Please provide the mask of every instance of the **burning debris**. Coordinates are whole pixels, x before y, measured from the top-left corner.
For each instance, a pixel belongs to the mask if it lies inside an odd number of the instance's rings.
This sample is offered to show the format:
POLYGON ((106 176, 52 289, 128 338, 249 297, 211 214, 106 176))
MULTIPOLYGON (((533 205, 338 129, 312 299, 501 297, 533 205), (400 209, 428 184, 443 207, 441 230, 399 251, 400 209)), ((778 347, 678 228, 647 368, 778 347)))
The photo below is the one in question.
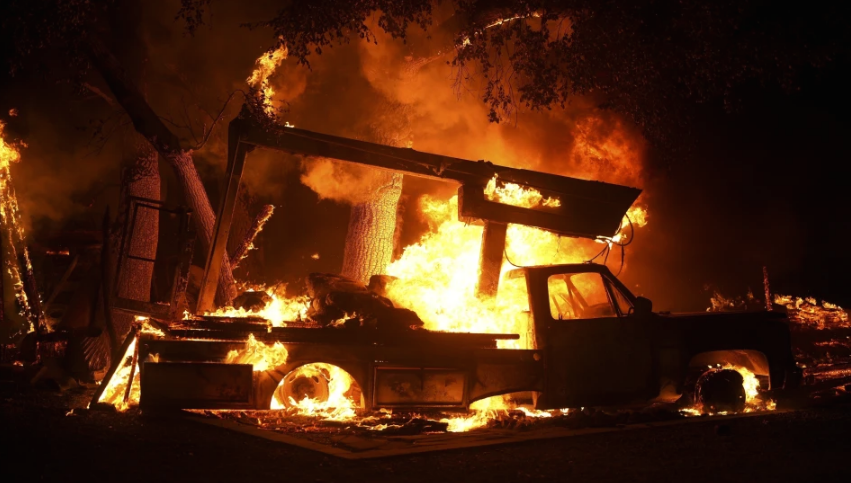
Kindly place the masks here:
MULTIPOLYGON (((33 291, 35 282, 30 254, 25 242, 25 235, 23 229, 20 225, 20 214, 11 175, 11 164, 20 161, 20 152, 16 145, 8 143, 3 137, 4 123, 0 120, 0 233, 3 239, 2 268, 8 274, 11 281, 19 309, 18 315, 25 321, 26 328, 21 331, 31 333, 35 331, 40 322, 39 300, 31 300, 28 292, 37 294, 33 291)), ((17 111, 13 110, 9 114, 16 115, 17 111)), ((0 310, 4 306, 0 302, 0 310)))
POLYGON ((851 328, 851 323, 849 320, 848 312, 838 305, 823 301, 819 304, 815 298, 811 297, 802 298, 785 295, 775 295, 772 303, 785 307, 791 321, 801 324, 811 326, 819 329, 842 328, 851 328))

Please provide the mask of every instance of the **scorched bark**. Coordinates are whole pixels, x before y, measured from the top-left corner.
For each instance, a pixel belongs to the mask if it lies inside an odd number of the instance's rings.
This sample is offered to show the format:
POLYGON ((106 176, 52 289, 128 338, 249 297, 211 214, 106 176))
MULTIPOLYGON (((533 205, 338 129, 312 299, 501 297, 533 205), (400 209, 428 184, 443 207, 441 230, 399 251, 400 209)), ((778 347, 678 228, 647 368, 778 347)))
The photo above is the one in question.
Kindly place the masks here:
MULTIPOLYGON (((136 85, 127 76, 122 66, 101 40, 94 35, 89 35, 88 41, 92 63, 104 79, 118 102, 129 116, 136 131, 146 138, 159 153, 173 168, 183 190, 186 202, 192 211, 202 248, 207 250, 210 246, 215 219, 215 215, 206 192, 193 162, 191 150, 182 148, 176 135, 167 128, 152 109, 136 85)), ((229 303, 234 296, 234 284, 228 256, 224 253, 217 294, 217 302, 221 305, 229 303)))
POLYGON ((369 201, 352 206, 344 253, 342 275, 367 284, 370 276, 383 273, 392 260, 398 203, 401 193, 403 175, 396 173, 378 174, 384 178, 383 183, 369 201))

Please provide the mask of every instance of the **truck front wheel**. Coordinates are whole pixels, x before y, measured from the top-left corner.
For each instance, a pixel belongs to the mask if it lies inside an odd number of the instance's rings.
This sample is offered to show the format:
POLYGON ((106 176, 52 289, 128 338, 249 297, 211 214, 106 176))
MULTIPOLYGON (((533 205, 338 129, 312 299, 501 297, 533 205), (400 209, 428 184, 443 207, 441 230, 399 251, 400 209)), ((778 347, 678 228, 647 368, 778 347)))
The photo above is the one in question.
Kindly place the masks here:
POLYGON ((731 369, 711 369, 700 376, 695 385, 695 402, 702 408, 702 412, 712 414, 727 412, 742 412, 745 408, 747 398, 742 375, 738 371, 731 369))

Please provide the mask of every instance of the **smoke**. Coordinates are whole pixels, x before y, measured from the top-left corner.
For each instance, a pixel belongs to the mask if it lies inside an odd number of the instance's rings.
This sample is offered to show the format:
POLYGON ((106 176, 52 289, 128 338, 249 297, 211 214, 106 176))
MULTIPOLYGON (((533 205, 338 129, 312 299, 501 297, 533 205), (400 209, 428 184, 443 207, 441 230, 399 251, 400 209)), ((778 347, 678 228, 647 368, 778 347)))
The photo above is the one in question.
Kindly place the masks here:
POLYGON ((309 187, 322 199, 327 199, 343 203, 356 204, 367 202, 374 196, 375 191, 386 183, 386 176, 379 176, 385 172, 356 165, 323 158, 312 160, 306 160, 303 164, 304 171, 300 179, 303 184, 309 187))
MULTIPOLYGON (((272 105, 283 110, 282 118, 299 128, 451 156, 641 187, 645 181, 644 163, 646 147, 637 131, 617 116, 598 107, 596 99, 578 98, 564 108, 542 111, 521 110, 499 124, 489 122, 475 74, 468 78, 447 63, 449 55, 424 58, 419 55, 448 40, 413 29, 406 44, 382 35, 377 27, 378 44, 358 41, 329 48, 311 58, 311 68, 298 65, 295 59, 285 59, 269 80, 275 93, 272 105)), ((174 19, 180 0, 158 0, 144 3, 139 19, 141 38, 145 48, 142 76, 149 103, 186 145, 195 147, 193 157, 215 207, 225 174, 227 145, 227 122, 237 115, 256 59, 275 43, 266 31, 243 29, 239 25, 267 18, 277 10, 275 0, 247 3, 214 2, 212 21, 190 37, 174 19), (222 120, 213 126, 213 120, 224 106, 222 120)), ((275 239, 277 256, 309 257, 319 247, 324 254, 341 249, 348 211, 325 207, 323 199, 338 204, 358 204, 384 182, 385 171, 324 159, 309 159, 259 148, 248 155, 244 183, 252 194, 262 197, 264 202, 283 206, 270 221, 264 235, 270 239, 291 229, 275 226, 298 221, 305 237, 314 229, 285 207, 306 205, 327 215, 316 229, 329 244, 322 247, 275 239), (293 183, 306 185, 314 194, 296 188, 293 183)), ((31 217, 60 219, 72 213, 68 199, 118 183, 118 167, 122 152, 120 145, 111 145, 89 159, 81 157, 86 147, 67 122, 75 116, 41 109, 41 118, 32 122, 39 129, 63 130, 49 143, 50 134, 26 137, 40 157, 51 162, 33 161, 19 196, 34 203, 22 205, 31 217)), ((402 200, 408 203, 400 243, 414 242, 427 228, 415 209, 423 193, 447 197, 457 189, 451 184, 405 177, 402 200)), ((166 168, 163 183, 171 203, 182 202, 166 168)), ((107 104, 100 98, 79 106, 78 117, 95 118, 92 103, 107 104)), ((321 259, 323 263, 335 258, 329 255, 321 259)))

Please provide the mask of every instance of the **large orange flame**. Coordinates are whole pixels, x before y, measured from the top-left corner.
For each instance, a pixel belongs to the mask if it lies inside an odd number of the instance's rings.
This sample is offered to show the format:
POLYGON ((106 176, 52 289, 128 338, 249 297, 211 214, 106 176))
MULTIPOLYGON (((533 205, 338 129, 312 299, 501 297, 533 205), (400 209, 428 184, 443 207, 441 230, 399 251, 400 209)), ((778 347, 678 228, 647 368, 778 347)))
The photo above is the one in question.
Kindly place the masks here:
POLYGON ((535 208, 541 206, 547 208, 557 208, 561 206, 561 202, 559 198, 555 197, 545 197, 536 189, 529 187, 525 187, 515 183, 505 183, 497 181, 499 176, 495 175, 489 181, 484 190, 484 194, 488 200, 510 205, 531 208, 535 208))
POLYGON ((288 49, 284 46, 280 46, 274 51, 265 53, 258 58, 255 62, 256 68, 246 80, 248 84, 258 90, 261 94, 264 111, 269 115, 273 114, 275 109, 272 102, 274 91, 268 80, 282 61, 286 59, 288 54, 288 49))

